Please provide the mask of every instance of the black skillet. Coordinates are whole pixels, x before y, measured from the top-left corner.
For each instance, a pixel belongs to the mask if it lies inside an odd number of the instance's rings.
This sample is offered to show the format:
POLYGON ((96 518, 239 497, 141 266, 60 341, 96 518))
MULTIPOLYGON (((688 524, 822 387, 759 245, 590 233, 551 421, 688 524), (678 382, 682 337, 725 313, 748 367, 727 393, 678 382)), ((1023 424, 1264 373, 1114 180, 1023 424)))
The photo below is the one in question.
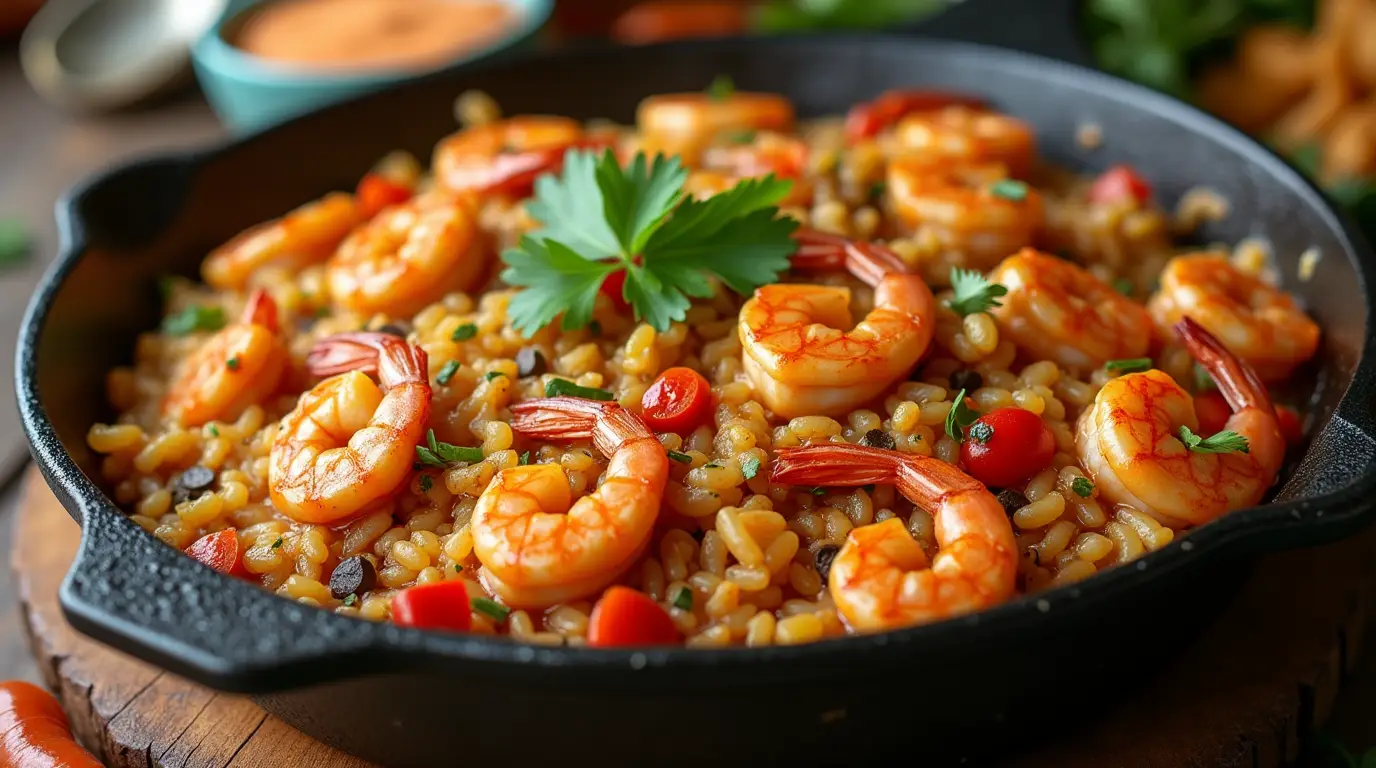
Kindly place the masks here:
MULTIPOLYGON (((76 628, 136 656, 216 689, 252 693, 269 711, 321 740, 380 763, 410 766, 487 763, 493 761, 633 764, 862 761, 888 753, 935 763, 990 754, 1037 730, 1071 736, 1074 724, 1154 670, 1231 598, 1256 554, 1346 537, 1371 519, 1376 430, 1370 405, 1376 368, 1369 339, 1372 257, 1353 227, 1298 173, 1248 137, 1176 101, 1080 66, 972 44, 884 36, 706 42, 574 52, 467 68, 339 105, 202 153, 165 156, 117 168, 73 190, 58 206, 63 250, 32 301, 18 347, 17 386, 24 423, 40 469, 84 531, 82 550, 61 592, 62 605, 76 628), (292 603, 213 572, 139 531, 98 488, 98 463, 82 439, 91 422, 109 417, 102 386, 106 369, 129 359, 136 333, 158 322, 157 275, 172 272, 193 275, 207 250, 240 230, 333 188, 348 188, 381 154, 399 147, 424 155, 453 125, 451 100, 467 87, 489 91, 509 110, 629 119, 639 98, 655 92, 697 90, 724 71, 744 89, 783 92, 807 115, 836 113, 889 87, 927 85, 981 94, 1035 125, 1043 155, 1087 173, 1124 161, 1142 170, 1168 204, 1192 186, 1206 182, 1233 201, 1232 216, 1204 231, 1205 240, 1231 241, 1258 233, 1271 238, 1287 287, 1303 296, 1325 330, 1307 450, 1271 504, 1227 515, 1147 557, 1084 582, 938 625, 804 646, 705 652, 682 650, 604 651, 546 648, 355 621, 292 603), (1106 144, 1093 152, 1076 146, 1075 129, 1086 121, 1101 125, 1106 144), (1312 245, 1324 255, 1311 281, 1297 279, 1297 256, 1312 245)), ((998 41, 1060 56, 1078 56, 1070 1, 969 0, 925 29, 933 37, 998 41)))

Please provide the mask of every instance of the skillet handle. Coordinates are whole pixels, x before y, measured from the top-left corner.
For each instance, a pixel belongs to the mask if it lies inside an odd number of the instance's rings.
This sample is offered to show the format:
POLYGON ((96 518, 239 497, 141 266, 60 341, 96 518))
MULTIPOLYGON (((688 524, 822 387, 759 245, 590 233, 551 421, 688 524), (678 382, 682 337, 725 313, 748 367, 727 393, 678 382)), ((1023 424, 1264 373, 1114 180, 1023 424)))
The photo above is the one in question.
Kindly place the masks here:
POLYGON ((936 38, 995 46, 1042 56, 1081 66, 1094 67, 1093 59, 1084 41, 1081 29, 1081 0, 959 0, 943 13, 922 20, 906 28, 910 32, 936 38))

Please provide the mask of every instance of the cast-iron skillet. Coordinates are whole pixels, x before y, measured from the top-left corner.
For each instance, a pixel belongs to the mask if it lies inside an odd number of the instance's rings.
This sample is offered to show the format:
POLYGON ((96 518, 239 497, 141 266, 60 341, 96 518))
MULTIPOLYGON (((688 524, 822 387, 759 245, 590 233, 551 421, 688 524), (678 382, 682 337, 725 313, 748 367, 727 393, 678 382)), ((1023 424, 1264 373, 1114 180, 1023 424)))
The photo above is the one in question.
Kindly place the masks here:
MULTIPOLYGON (((1079 66, 979 45, 885 36, 716 41, 566 53, 472 68, 361 98, 201 153, 165 156, 117 168, 74 189, 58 206, 63 250, 33 299, 18 346, 17 384, 23 420, 40 468, 84 532, 82 549, 60 596, 74 626, 128 653, 215 688, 256 694, 265 708, 311 735, 374 761, 411 766, 507 761, 628 763, 857 761, 889 751, 934 762, 989 753, 1050 719, 1061 733, 1154 669, 1232 597, 1253 555, 1345 537, 1371 519, 1376 432, 1371 406, 1375 370, 1369 337, 1372 257, 1352 226, 1300 174, 1243 134, 1174 100, 1079 66), (399 147, 424 155, 453 126, 452 98, 467 87, 489 91, 510 113, 541 112, 630 120, 637 100, 654 92, 696 90, 724 71, 742 88, 786 93, 805 115, 836 113, 889 87, 925 85, 978 93, 1035 125, 1042 154, 1087 173, 1122 161, 1140 168, 1166 203, 1204 182, 1232 200, 1232 215, 1204 231, 1204 239, 1230 242, 1259 233, 1272 240, 1286 287, 1302 296, 1325 330, 1307 452, 1269 505, 1232 513, 1133 563, 1074 586, 1020 599, 986 612, 926 627, 800 646, 706 652, 670 649, 602 651, 540 647, 352 620, 290 602, 201 566, 130 524, 99 487, 99 461, 83 444, 88 425, 109 415, 103 390, 104 371, 129 359, 136 335, 159 319, 155 277, 168 272, 194 275, 205 252, 242 229, 334 188, 347 188, 382 154, 399 147), (1105 145, 1093 151, 1076 146, 1076 127, 1091 120, 1102 127, 1105 145), (1312 245, 1324 255, 1311 281, 1297 280, 1297 256, 1312 245)), ((1023 0, 970 0, 930 27, 933 35, 973 38, 995 31, 1051 52, 1072 50, 1069 6, 1023 0)))

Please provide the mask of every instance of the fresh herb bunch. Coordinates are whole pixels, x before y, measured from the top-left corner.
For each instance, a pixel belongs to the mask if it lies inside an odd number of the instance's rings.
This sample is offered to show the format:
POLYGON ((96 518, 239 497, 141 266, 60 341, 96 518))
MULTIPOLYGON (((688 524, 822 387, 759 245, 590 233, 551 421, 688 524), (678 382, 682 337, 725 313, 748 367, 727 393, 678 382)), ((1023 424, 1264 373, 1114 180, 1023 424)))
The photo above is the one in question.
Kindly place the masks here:
POLYGON ((845 29, 880 29, 913 21, 942 9, 946 3, 942 0, 770 0, 757 7, 753 21, 754 29, 767 33, 775 33, 845 29))
POLYGON ((588 327, 597 295, 607 277, 620 270, 627 271, 622 295, 640 319, 662 332, 684 317, 692 299, 712 296, 714 278, 743 296, 779 277, 796 246, 791 237, 798 224, 789 217, 779 217, 777 205, 788 193, 793 183, 770 176, 744 180, 732 188, 705 200, 687 199, 682 189, 688 174, 677 158, 658 156, 651 163, 642 152, 623 170, 612 153, 568 152, 562 174, 540 177, 527 210, 544 226, 503 253, 505 283, 525 288, 512 299, 508 308, 513 327, 528 337, 563 313, 562 329, 588 327))

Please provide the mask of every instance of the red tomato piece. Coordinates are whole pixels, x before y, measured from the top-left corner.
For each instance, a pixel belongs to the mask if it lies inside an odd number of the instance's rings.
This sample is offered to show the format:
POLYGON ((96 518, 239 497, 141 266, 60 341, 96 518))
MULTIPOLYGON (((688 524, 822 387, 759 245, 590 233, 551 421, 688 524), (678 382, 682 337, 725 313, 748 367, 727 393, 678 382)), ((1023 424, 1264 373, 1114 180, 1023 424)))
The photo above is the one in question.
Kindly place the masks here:
POLYGON ((404 589, 395 596, 391 604, 392 616, 397 624, 424 629, 440 629, 457 632, 467 632, 471 627, 471 604, 463 581, 452 580, 415 586, 404 589))
POLYGON ((1287 443, 1294 444, 1300 443, 1303 439, 1303 426, 1301 418, 1296 410, 1287 406, 1277 406, 1275 408, 1280 430, 1287 443))
POLYGON ((1129 165, 1118 165, 1107 170, 1094 181, 1088 193, 1089 201, 1096 203, 1110 203, 1131 199, 1140 204, 1149 200, 1152 195, 1152 187, 1129 165))
POLYGON ((1195 411, 1199 422, 1200 434, 1206 437, 1224 430, 1227 420, 1232 416, 1232 410, 1222 395, 1216 389, 1196 394, 1194 400, 1195 411))
POLYGON ((983 100, 966 95, 948 92, 925 90, 889 90, 871 102, 858 104, 848 112, 844 126, 846 138, 849 143, 872 137, 910 113, 939 109, 949 106, 983 107, 983 100))
POLYGON ((736 0, 652 0, 635 6, 618 17, 611 28, 611 39, 622 44, 638 45, 670 40, 733 35, 744 31, 747 23, 747 7, 736 0))
POLYGON ((249 573, 242 564, 240 546, 236 529, 228 528, 202 537, 185 549, 185 553, 205 565, 221 573, 241 577, 248 577, 249 573))
POLYGON ((643 416, 647 424, 655 431, 687 434, 711 416, 712 398, 710 385, 700 373, 684 367, 674 367, 663 372, 644 393, 642 400, 643 416))
POLYGON ((622 586, 613 586, 607 590, 594 607, 591 615, 587 638, 589 647, 629 647, 676 644, 679 639, 679 633, 671 618, 658 604, 641 592, 622 586))
POLYGON ((599 292, 608 297, 619 312, 625 312, 630 306, 623 296, 624 285, 627 278, 627 269, 620 269, 608 275, 601 285, 599 292))
POLYGON ((1026 479, 1051 464, 1055 451, 1055 438, 1040 417, 1030 411, 1015 407, 998 408, 980 417, 968 428, 961 446, 962 462, 971 476, 991 487, 1006 488, 1026 479))
POLYGON ((357 201, 360 211, 365 218, 371 218, 384 208, 406 202, 414 195, 410 188, 374 173, 369 173, 361 179, 356 192, 357 201))

